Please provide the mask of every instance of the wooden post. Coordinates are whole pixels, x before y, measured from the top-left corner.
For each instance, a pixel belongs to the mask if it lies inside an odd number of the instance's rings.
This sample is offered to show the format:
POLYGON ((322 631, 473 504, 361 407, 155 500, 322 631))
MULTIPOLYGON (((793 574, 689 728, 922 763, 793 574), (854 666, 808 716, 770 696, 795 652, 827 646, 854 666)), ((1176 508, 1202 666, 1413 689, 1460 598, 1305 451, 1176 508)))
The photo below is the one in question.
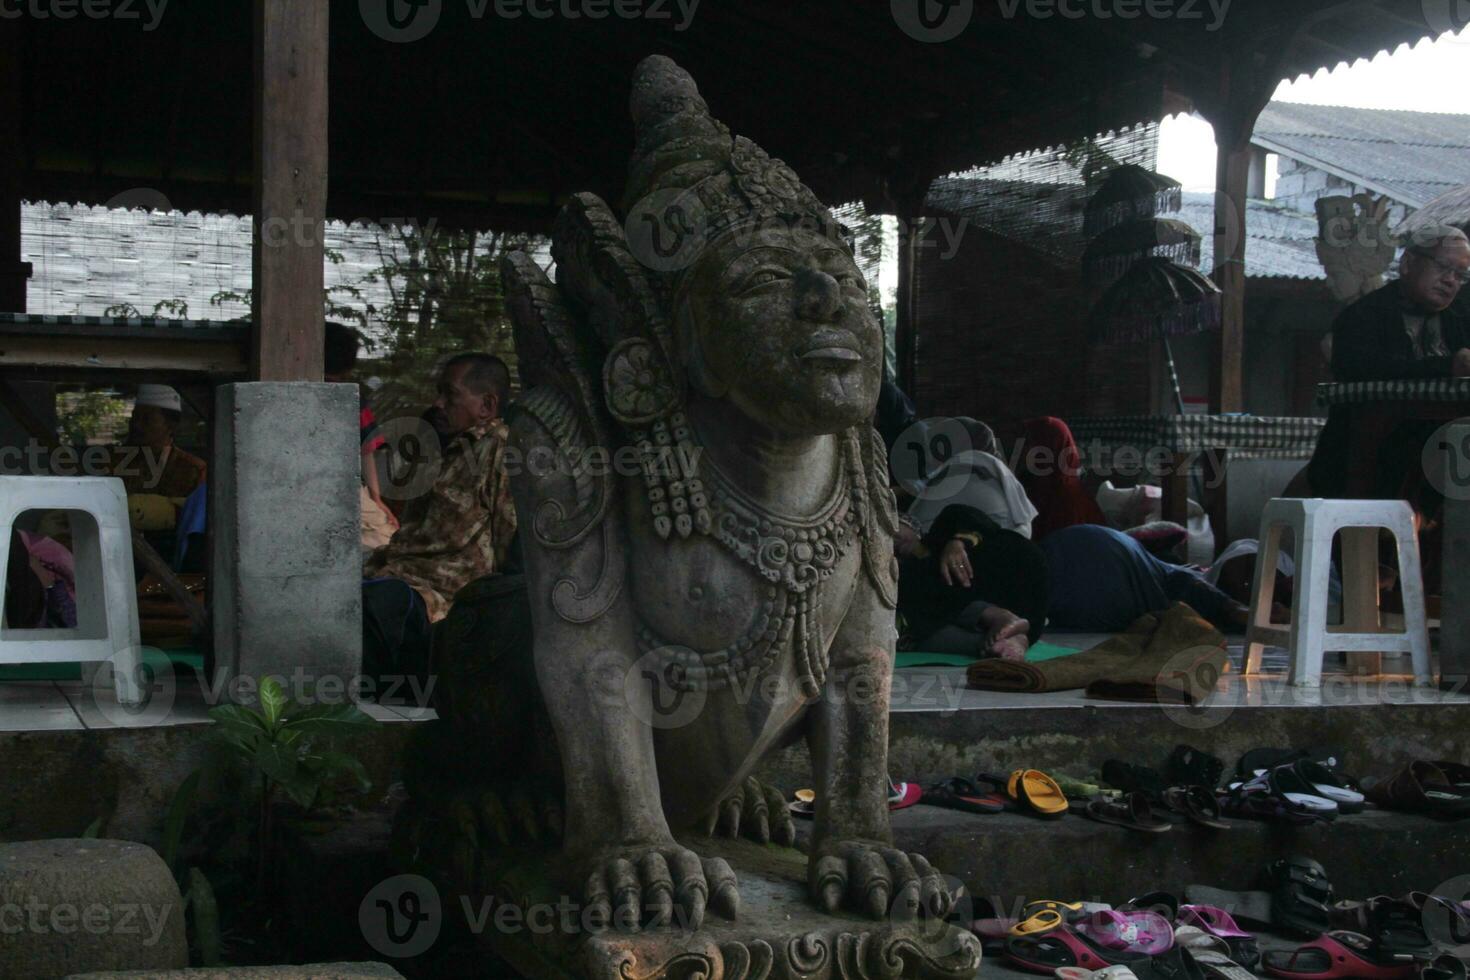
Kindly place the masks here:
POLYGON ((321 381, 323 376, 323 231, 327 190, 328 42, 328 0, 254 0, 254 180, 252 380, 266 381, 321 381))
POLYGON ((917 336, 917 302, 916 281, 919 241, 923 220, 910 213, 899 214, 898 263, 895 334, 897 373, 896 382, 910 398, 916 400, 917 336))
POLYGON ((27 282, 31 274, 31 265, 22 261, 21 221, 21 166, 29 156, 18 109, 25 103, 22 97, 22 67, 17 32, 9 31, 0 46, 0 83, 8 108, 0 114, 0 144, 8 148, 0 158, 0 311, 22 313, 27 311, 27 282))
POLYGON ((1243 411, 1243 356, 1247 187, 1251 160, 1249 137, 1254 125, 1255 114, 1247 120, 1234 119, 1215 124, 1217 147, 1216 201, 1213 279, 1222 292, 1220 330, 1215 334, 1213 367, 1210 380, 1210 411, 1214 414, 1243 411))

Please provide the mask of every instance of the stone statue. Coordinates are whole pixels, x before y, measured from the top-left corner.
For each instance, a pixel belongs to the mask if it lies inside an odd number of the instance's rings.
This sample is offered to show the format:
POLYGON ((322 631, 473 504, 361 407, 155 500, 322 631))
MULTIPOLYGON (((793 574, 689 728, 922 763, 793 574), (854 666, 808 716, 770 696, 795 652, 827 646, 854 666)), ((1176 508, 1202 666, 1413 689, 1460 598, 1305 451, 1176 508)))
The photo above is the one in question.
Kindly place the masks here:
MULTIPOLYGON (((505 652, 449 658, 440 687, 451 748, 422 749, 460 800, 446 817, 423 816, 405 835, 409 852, 461 848, 448 862, 473 878, 479 848, 515 838, 515 826, 543 842, 558 832, 584 902, 625 936, 671 923, 699 931, 707 910, 726 923, 740 917, 740 885, 718 846, 697 854, 684 840, 711 835, 790 845, 795 837, 785 801, 751 776, 765 754, 805 738, 813 762, 816 803, 804 888, 820 912, 902 922, 946 915, 954 898, 928 862, 891 845, 886 760, 897 579, 892 539, 897 519, 883 445, 871 427, 880 381, 883 340, 843 229, 789 168, 714 119, 691 78, 668 58, 650 57, 638 67, 631 100, 638 144, 630 169, 627 228, 596 195, 577 195, 558 218, 553 241, 555 283, 524 252, 510 255, 502 269, 525 389, 511 413, 512 444, 522 464, 512 479, 526 569, 527 622, 487 612, 516 583, 480 583, 457 598, 444 647, 503 650, 502 635, 533 636, 534 673, 505 652), (479 764, 516 768, 515 787, 485 795, 466 787, 479 764), (491 674, 525 679, 515 692, 481 682, 491 674), (531 721, 510 720, 538 696, 531 721)), ((827 939, 794 942, 785 958, 793 975, 868 976, 867 968, 840 968, 840 948, 869 948, 849 921, 824 972, 801 963, 828 950, 827 939)), ((938 960, 925 947, 923 975, 972 976, 979 948, 963 933, 938 960)), ((915 941, 886 932, 864 955, 894 977, 915 941)), ((435 795, 409 780, 415 802, 435 795)))
POLYGON ((1386 197, 1374 198, 1371 194, 1361 193, 1350 197, 1340 195, 1320 198, 1314 203, 1320 228, 1315 250, 1327 275, 1327 285, 1337 300, 1350 303, 1381 287, 1386 273, 1396 254, 1396 245, 1388 230, 1390 202, 1386 197))

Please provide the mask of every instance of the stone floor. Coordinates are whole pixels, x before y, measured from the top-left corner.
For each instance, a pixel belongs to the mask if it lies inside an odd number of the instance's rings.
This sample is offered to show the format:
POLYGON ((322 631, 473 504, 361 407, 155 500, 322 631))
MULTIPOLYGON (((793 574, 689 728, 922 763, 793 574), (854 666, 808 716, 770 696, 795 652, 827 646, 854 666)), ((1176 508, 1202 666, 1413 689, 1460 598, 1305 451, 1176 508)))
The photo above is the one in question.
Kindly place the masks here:
MULTIPOLYGON (((212 704, 207 692, 189 675, 184 675, 172 691, 164 684, 154 701, 140 711, 121 706, 106 688, 100 689, 80 681, 13 681, 0 683, 0 732, 35 731, 67 731, 211 724, 207 713, 212 704)), ((362 709, 377 720, 388 723, 420 721, 437 717, 431 709, 362 703, 362 709)))
MULTIPOLYGON (((160 727, 208 723, 207 710, 216 701, 194 675, 183 674, 172 691, 163 685, 156 699, 140 712, 119 706, 108 689, 77 681, 0 681, 0 732, 89 730, 124 727, 160 727)), ((1413 688, 1407 658, 1385 657, 1383 675, 1372 677, 1349 675, 1328 656, 1321 689, 1293 687, 1285 682, 1286 651, 1268 647, 1261 675, 1247 678, 1237 673, 1243 660, 1241 636, 1228 641, 1233 670, 1222 677, 1217 692, 1205 707, 1318 707, 1340 705, 1414 704, 1470 704, 1470 691, 1452 692, 1413 688)), ((1088 700, 1081 690, 1040 694, 1021 694, 968 690, 962 667, 908 668, 896 672, 892 702, 894 712, 918 712, 1087 707, 1102 709, 1138 708, 1135 703, 1088 700)), ((365 712, 383 722, 424 721, 437 717, 433 710, 404 705, 363 704, 365 712)), ((1107 639, 1107 634, 1049 632, 1048 642, 1083 649, 1107 639)))

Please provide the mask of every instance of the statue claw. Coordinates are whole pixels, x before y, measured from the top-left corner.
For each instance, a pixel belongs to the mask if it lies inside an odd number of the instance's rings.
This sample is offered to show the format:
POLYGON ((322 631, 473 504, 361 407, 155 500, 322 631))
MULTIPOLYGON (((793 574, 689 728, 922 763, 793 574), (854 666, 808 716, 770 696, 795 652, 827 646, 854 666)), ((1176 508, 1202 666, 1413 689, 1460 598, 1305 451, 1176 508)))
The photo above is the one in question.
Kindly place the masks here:
POLYGON ((696 854, 674 844, 660 846, 620 848, 597 860, 587 883, 584 897, 590 925, 597 929, 609 926, 628 935, 673 924, 691 931, 701 928, 707 908, 733 920, 739 912, 739 895, 736 877, 726 862, 717 858, 702 861, 696 854))
POLYGON ((782 846, 794 846, 796 838, 795 825, 780 791, 751 777, 738 790, 719 805, 704 825, 709 828, 708 835, 736 839, 743 837, 759 844, 775 843, 782 846))
POLYGON ((820 849, 809 866, 809 887, 814 900, 824 911, 834 912, 845 903, 851 909, 874 919, 893 917, 898 920, 910 920, 922 914, 942 919, 950 910, 950 897, 940 876, 922 856, 903 852, 894 848, 865 841, 844 841, 830 844, 820 849))

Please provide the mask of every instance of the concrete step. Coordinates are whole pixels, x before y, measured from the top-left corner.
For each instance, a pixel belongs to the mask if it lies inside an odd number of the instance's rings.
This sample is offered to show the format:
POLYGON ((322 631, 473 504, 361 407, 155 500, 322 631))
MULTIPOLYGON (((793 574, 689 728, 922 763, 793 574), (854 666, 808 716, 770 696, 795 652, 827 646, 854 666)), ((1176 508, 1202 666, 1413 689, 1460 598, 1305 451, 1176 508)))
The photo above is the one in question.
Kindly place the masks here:
POLYGON ((1090 900, 1114 903, 1158 889, 1180 894, 1187 884, 1205 884, 1232 890, 1259 888, 1265 867, 1274 859, 1300 853, 1322 862, 1339 899, 1424 890, 1462 898, 1470 888, 1470 853, 1465 848, 1470 822, 1449 822, 1373 809, 1306 828, 1240 819, 1226 832, 1183 823, 1159 834, 1130 831, 1073 814, 1054 821, 1017 814, 977 815, 922 805, 893 813, 892 825, 897 846, 926 855, 941 871, 963 881, 972 896, 991 898, 1003 910, 1022 899, 1090 900))

